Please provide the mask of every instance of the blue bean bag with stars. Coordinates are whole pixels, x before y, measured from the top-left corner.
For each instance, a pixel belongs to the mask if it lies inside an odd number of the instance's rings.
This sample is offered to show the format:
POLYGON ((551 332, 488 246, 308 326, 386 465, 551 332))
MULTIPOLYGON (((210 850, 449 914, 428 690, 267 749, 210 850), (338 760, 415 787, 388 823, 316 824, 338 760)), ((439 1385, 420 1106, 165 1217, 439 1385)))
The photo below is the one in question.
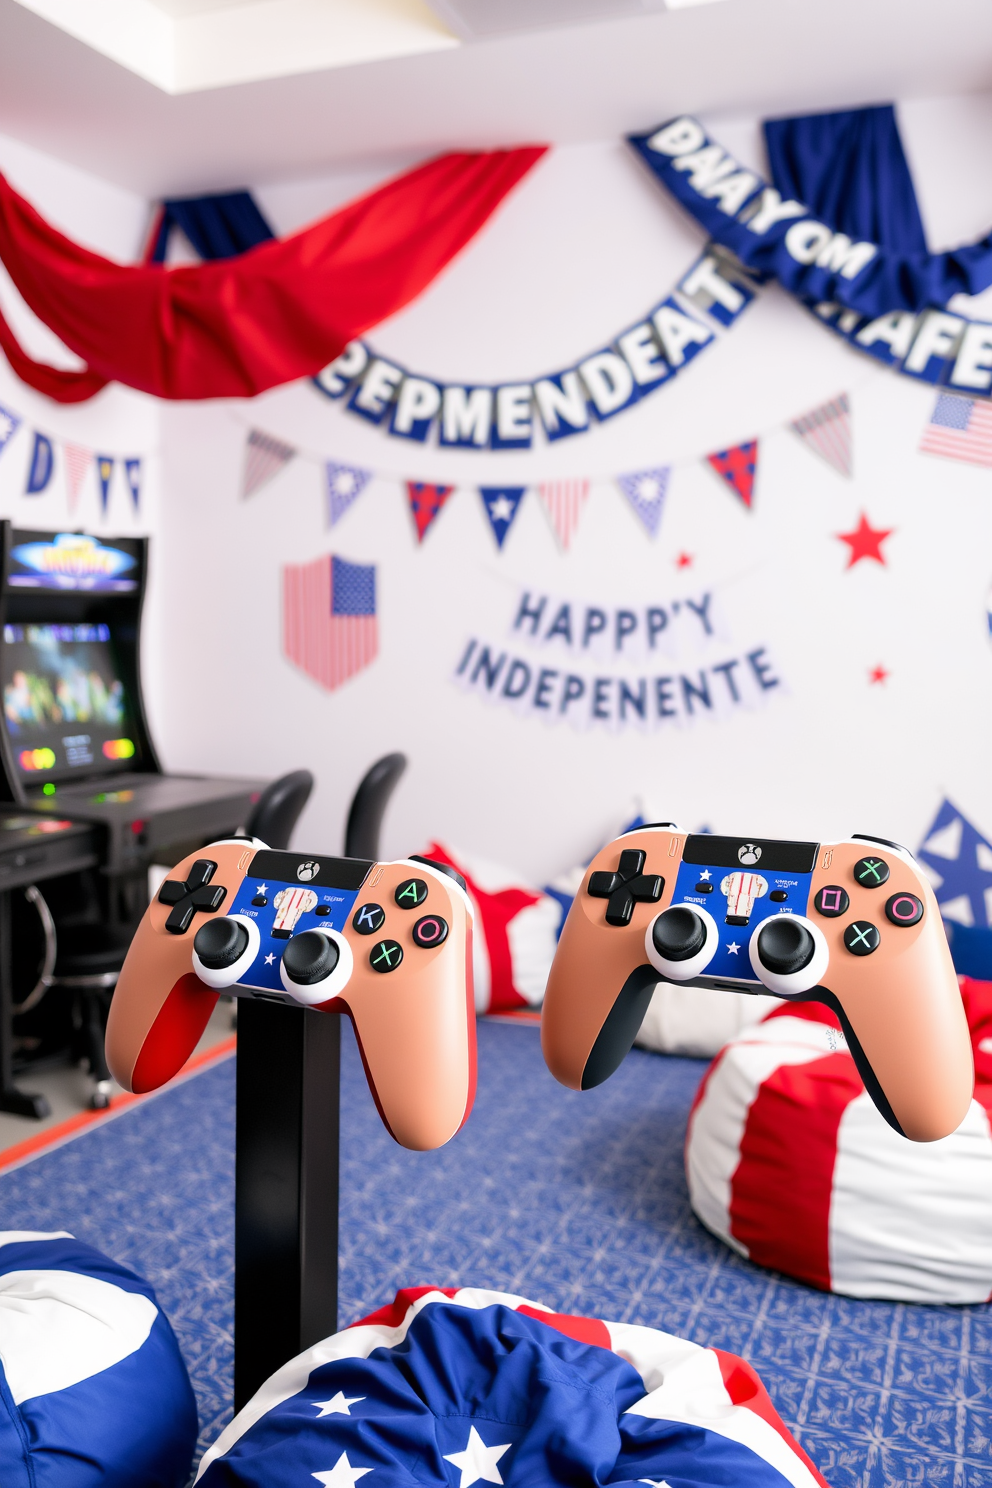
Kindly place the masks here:
POLYGON ((276 1372, 222 1433, 200 1463, 197 1488, 302 1488, 315 1482, 326 1488, 394 1488, 400 1484, 471 1488, 476 1484, 504 1484, 519 1488, 645 1483, 668 1488, 826 1488, 825 1482, 779 1418, 755 1372, 739 1358, 642 1326, 559 1315, 521 1298, 489 1291, 420 1289, 400 1292, 392 1305, 323 1341, 276 1372))
POLYGON ((197 1417, 192 1388, 174 1335, 147 1281, 66 1233, 0 1232, 0 1488, 183 1488, 189 1479, 197 1434, 197 1417))

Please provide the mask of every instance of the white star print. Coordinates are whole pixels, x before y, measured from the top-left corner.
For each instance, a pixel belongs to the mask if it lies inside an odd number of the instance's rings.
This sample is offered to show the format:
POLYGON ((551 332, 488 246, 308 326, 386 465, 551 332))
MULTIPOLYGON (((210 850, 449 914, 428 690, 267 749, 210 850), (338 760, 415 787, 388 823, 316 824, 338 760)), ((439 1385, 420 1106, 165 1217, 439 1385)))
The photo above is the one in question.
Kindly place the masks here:
POLYGON ((335 474, 332 485, 335 494, 342 496, 351 495, 355 488, 356 482, 354 473, 347 470, 341 470, 335 474))
POLYGON ((274 964, 275 957, 273 953, 268 953, 265 958, 265 964, 270 965, 274 964))
POLYGON ((319 1407, 319 1418, 329 1415, 340 1413, 350 1417, 350 1405, 363 1400, 367 1397, 345 1397, 342 1391, 338 1391, 331 1399, 323 1402, 312 1402, 315 1406, 319 1407))
POLYGON ((734 942, 732 942, 727 945, 727 949, 730 954, 737 955, 740 948, 738 944, 734 942))
POLYGON ((653 1480, 644 1478, 637 1481, 651 1485, 651 1488, 670 1488, 670 1486, 666 1480, 653 1480))
POLYGON ((320 1482, 326 1488, 353 1488, 358 1479, 374 1469, 370 1468, 352 1468, 346 1452, 341 1455, 332 1470, 312 1473, 311 1476, 320 1482))
POLYGON ((636 483, 636 493, 641 500, 651 501, 659 495, 659 484, 657 478, 652 476, 641 476, 636 483))
POLYGON ((257 896, 265 896, 268 891, 268 887, 265 883, 258 885, 257 892, 257 896))
POLYGON ((445 1459, 461 1470, 459 1488, 469 1488, 480 1480, 501 1485, 504 1481, 496 1465, 500 1458, 510 1448, 510 1443, 488 1447, 472 1425, 465 1451, 445 1455, 445 1459))
POLYGON ((490 504, 489 508, 491 519, 495 521, 511 521, 513 514, 513 505, 508 497, 502 496, 494 499, 490 504))
MULTIPOLYGON (((699 874, 700 881, 709 881, 711 878, 711 870, 704 870, 699 874)), ((649 1480, 640 1480, 644 1482, 649 1480)))

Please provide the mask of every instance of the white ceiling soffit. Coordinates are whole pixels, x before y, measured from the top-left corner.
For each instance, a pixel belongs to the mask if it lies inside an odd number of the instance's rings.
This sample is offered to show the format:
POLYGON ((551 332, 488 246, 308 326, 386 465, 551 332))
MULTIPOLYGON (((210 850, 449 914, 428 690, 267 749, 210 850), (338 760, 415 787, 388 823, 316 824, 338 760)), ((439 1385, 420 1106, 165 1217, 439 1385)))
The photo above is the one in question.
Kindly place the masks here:
POLYGON ((317 71, 455 47, 459 42, 423 0, 17 0, 17 2, 167 93, 177 94, 317 71))
POLYGON ((458 37, 469 39, 599 21, 613 20, 658 11, 711 3, 713 0, 430 0, 432 8, 458 37))

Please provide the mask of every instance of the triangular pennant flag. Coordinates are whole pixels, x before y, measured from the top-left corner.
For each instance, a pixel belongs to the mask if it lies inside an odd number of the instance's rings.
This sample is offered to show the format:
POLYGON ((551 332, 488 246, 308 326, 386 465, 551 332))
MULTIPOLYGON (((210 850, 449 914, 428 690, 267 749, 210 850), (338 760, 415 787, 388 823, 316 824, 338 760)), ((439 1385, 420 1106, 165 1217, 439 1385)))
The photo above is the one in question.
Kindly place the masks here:
POLYGON ((74 514, 82 484, 93 460, 93 453, 89 448, 67 442, 63 447, 68 497, 68 510, 70 515, 74 514))
POLYGON ((141 472, 142 462, 140 458, 126 458, 123 463, 127 482, 135 512, 139 511, 141 490, 141 472))
POLYGON ((849 397, 845 393, 790 422, 790 426, 803 442, 843 476, 852 478, 852 444, 849 397))
POLYGON ((523 487, 486 487, 478 489, 498 547, 502 548, 506 537, 516 517, 519 507, 527 488, 523 487))
POLYGON ((567 551, 578 524, 581 512, 589 494, 590 484, 588 480, 564 480, 541 483, 538 489, 558 541, 563 551, 567 551))
POLYGON ((96 464, 100 492, 101 512, 106 515, 109 501, 110 488, 115 462, 114 458, 103 455, 96 455, 96 464))
POLYGON ((17 430, 21 423, 20 417, 0 404, 0 453, 4 449, 17 430))
POLYGON ((748 509, 752 508, 758 453, 758 440, 752 440, 726 450, 710 454, 706 457, 709 464, 730 486, 748 509))
POLYGON ((53 472, 54 458, 52 442, 47 436, 35 431, 26 489, 26 494, 31 495, 39 494, 48 486, 53 472))
POLYGON ((453 490, 454 486, 447 486, 407 481, 408 497, 417 532, 418 542, 422 542, 427 531, 453 490))
POLYGON ((371 478, 372 472, 360 468, 327 461, 326 470, 329 526, 334 526, 361 493, 371 478))
POLYGON ((296 455, 296 450, 291 446, 256 429, 251 429, 248 435, 242 485, 242 497, 247 498, 269 482, 296 455))
POLYGON ((670 467, 661 467, 616 477, 617 484, 651 537, 656 537, 659 527, 670 474, 670 467))

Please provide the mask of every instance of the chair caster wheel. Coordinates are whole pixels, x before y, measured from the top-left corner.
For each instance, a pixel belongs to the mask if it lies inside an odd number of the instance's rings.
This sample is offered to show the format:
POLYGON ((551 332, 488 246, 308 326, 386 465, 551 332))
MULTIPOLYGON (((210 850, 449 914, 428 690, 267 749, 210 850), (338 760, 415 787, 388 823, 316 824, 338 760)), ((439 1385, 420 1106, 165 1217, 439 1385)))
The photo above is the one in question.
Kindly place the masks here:
POLYGON ((97 1085, 90 1099, 90 1109, 101 1110, 108 1108, 111 1104, 111 1087, 109 1081, 101 1081, 97 1085))

